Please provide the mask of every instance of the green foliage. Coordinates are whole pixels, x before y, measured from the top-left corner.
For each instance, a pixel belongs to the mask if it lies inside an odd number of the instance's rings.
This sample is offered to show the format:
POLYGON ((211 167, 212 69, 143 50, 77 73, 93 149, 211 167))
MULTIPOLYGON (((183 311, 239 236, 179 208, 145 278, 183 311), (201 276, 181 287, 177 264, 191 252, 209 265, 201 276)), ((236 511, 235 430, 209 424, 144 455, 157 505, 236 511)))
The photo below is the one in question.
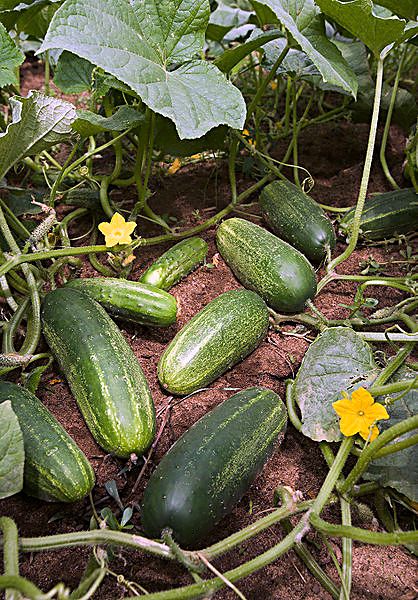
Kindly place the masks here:
POLYGON ((243 128, 245 116, 245 104, 241 94, 214 65, 195 57, 202 52, 205 32, 209 17, 209 3, 205 0, 184 0, 176 3, 148 0, 144 2, 123 0, 104 0, 99 5, 92 0, 67 0, 54 16, 41 49, 62 48, 90 61, 116 77, 135 91, 150 109, 173 120, 181 139, 199 137, 215 126, 225 124, 235 128, 243 128))
POLYGON ((7 32, 4 26, 0 22, 0 88, 9 85, 19 85, 18 68, 24 60, 24 55, 17 47, 7 32))
POLYGON ((6 401, 0 404, 0 500, 19 492, 23 487, 24 455, 24 450, 23 437, 18 420, 11 406, 11 401, 6 401))
POLYGON ((418 12, 418 3, 414 0, 377 0, 376 3, 389 9, 394 13, 402 17, 413 20, 417 18, 418 12))
POLYGON ((144 121, 144 115, 132 107, 128 106, 122 106, 117 109, 115 113, 109 117, 105 117, 87 110, 77 110, 77 117, 72 126, 75 131, 84 137, 88 137, 102 132, 109 131, 118 132, 126 130, 130 128, 137 127, 144 121))
POLYGON ((55 71, 54 78, 54 82, 63 92, 68 94, 79 93, 85 91, 90 90, 92 82, 92 75, 94 67, 90 62, 73 54, 64 50, 60 56, 55 71))

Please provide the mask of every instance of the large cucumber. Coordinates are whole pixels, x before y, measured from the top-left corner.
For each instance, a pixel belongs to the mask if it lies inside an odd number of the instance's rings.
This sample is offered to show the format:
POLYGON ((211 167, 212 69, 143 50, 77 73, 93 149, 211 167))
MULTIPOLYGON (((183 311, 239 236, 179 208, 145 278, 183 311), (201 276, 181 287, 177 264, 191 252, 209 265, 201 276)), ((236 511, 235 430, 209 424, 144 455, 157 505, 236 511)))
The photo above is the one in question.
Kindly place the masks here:
MULTIPOLYGON (((393 191, 377 195, 367 200, 360 220, 361 237, 367 240, 378 241, 391 238, 396 234, 406 233, 410 231, 416 231, 418 224, 418 195, 413 188, 393 191)), ((344 233, 350 235, 354 219, 355 207, 345 214, 343 218, 340 222, 340 227, 344 233)))
POLYGON ((140 282, 149 284, 164 290, 168 290, 200 264, 206 257, 208 250, 208 245, 202 238, 194 237, 182 241, 176 244, 157 259, 143 274, 140 279, 140 282))
POLYGON ((259 387, 253 387, 235 394, 198 421, 175 443, 164 457, 151 477, 145 491, 142 506, 142 523, 146 533, 151 537, 158 538, 165 527, 172 529, 175 541, 185 546, 201 546, 205 538, 219 520, 229 513, 247 490, 273 451, 280 435, 284 433, 287 421, 286 409, 279 396, 272 391, 259 387))
POLYGON ((123 279, 98 277, 92 278, 73 279, 66 285, 88 294, 92 298, 98 302, 108 311, 112 314, 123 319, 146 325, 165 327, 176 321, 177 307, 176 299, 170 294, 153 286, 123 279))
POLYGON ((297 250, 260 226, 239 218, 232 218, 223 222, 218 229, 216 237, 217 246, 221 254, 236 276, 243 285, 255 291, 275 310, 294 313, 303 310, 307 300, 316 294, 316 282, 314 270, 306 258, 297 250))
POLYGON ((59 288, 47 294, 43 303, 42 318, 44 335, 64 374, 68 381, 86 422, 98 444, 107 451, 121 457, 128 458, 132 453, 141 454, 149 447, 154 437, 155 429, 155 412, 148 384, 138 361, 116 325, 101 306, 86 294, 72 288, 59 288))
POLYGON ((320 207, 313 199, 292 183, 283 181, 274 181, 265 187, 261 193, 259 200, 263 216, 274 233, 300 251, 310 260, 320 262, 325 258, 328 249, 332 250, 336 243, 336 236, 331 222, 320 207))
POLYGON ((209 303, 205 308, 193 317, 175 337, 163 353, 158 366, 158 376, 161 384, 172 393, 181 395, 190 393, 210 383, 253 351, 266 335, 269 322, 269 315, 266 305, 258 295, 248 290, 233 290, 222 294, 209 303))
POLYGON ((16 415, 23 435, 25 455, 24 476, 24 491, 28 494, 46 501, 74 502, 80 500, 90 492, 94 485, 95 479, 93 470, 85 455, 63 428, 37 397, 28 391, 12 383, 0 381, 0 403, 9 400, 16 415))

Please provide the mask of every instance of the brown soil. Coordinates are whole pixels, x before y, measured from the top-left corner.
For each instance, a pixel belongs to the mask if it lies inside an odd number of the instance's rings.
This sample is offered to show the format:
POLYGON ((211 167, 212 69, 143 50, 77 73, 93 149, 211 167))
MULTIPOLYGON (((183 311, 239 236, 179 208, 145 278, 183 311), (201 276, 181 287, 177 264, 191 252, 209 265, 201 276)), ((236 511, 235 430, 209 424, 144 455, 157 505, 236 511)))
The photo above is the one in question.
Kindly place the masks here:
MULTIPOLYGON (((94 498, 98 509, 107 506, 118 509, 106 494, 103 483, 115 478, 123 503, 139 502, 145 483, 153 469, 173 442, 199 418, 232 394, 226 388, 240 389, 255 385, 264 385, 284 395, 284 380, 295 373, 309 344, 307 339, 271 332, 269 338, 249 357, 215 382, 208 390, 193 396, 174 407, 150 465, 134 499, 130 494, 141 465, 133 466, 127 473, 119 474, 125 463, 104 454, 93 440, 61 375, 51 369, 43 378, 39 391, 41 399, 60 421, 90 459, 97 476, 94 498)), ((316 183, 311 195, 327 204, 347 207, 355 202, 367 139, 367 127, 344 122, 305 130, 300 141, 300 161, 314 176, 316 183)), ((281 483, 300 491, 305 499, 314 498, 327 472, 319 447, 289 426, 284 442, 248 492, 231 514, 218 525, 207 543, 217 540, 253 522, 259 514, 271 508, 274 489, 281 483)), ((172 290, 180 305, 180 315, 176 325, 164 330, 120 324, 148 379, 157 409, 166 405, 169 397, 159 386, 156 375, 157 362, 165 346, 185 323, 211 300, 224 291, 241 287, 216 251, 213 229, 202 235, 210 244, 209 259, 214 268, 202 266, 172 290)), ((198 222, 229 200, 225 165, 208 162, 183 168, 171 178, 155 176, 150 186, 155 192, 152 203, 158 212, 173 215, 183 224, 198 222)), ((416 560, 400 547, 377 547, 355 543, 353 553, 353 600, 412 598, 415 592, 416 560)), ((280 560, 237 584, 248 600, 307 600, 331 598, 319 585, 296 555, 292 551, 280 560)), ((15 518, 22 536, 33 536, 74 531, 87 528, 91 512, 88 501, 72 506, 43 503, 20 494, 0 503, 0 513, 15 518)), ((73 588, 82 575, 89 552, 86 548, 21 556, 21 573, 46 590, 61 580, 73 588)), ((120 549, 110 567, 130 581, 137 581, 150 592, 192 582, 182 569, 172 564, 120 549)), ((214 563, 222 572, 253 557, 275 544, 284 534, 277 525, 214 563)), ((341 304, 351 304, 356 288, 347 282, 329 285, 315 303, 329 317, 340 319, 349 313, 341 304)), ((388 262, 388 273, 392 273, 391 260, 399 256, 397 247, 360 248, 341 268, 341 272, 358 273, 360 263, 372 255, 378 262, 388 262)), ((391 133, 390 158, 395 176, 400 175, 405 137, 395 128, 391 133)), ((132 594, 109 575, 95 597, 102 600, 115 600, 132 594)), ((132 275, 133 280, 165 247, 154 247, 139 254, 132 275)), ((338 584, 338 576, 329 555, 311 542, 310 548, 322 566, 338 584)), ((370 289, 370 294, 379 299, 379 307, 392 304, 402 297, 399 292, 381 288, 370 289)), ((389 189, 375 160, 369 192, 384 191, 389 189)), ((237 596, 228 589, 215 595, 220 600, 231 600, 237 596)), ((382 530, 376 519, 369 523, 358 521, 354 524, 382 530)), ((81 274, 86 277, 96 274, 86 262, 81 274)), ((326 518, 338 519, 338 511, 326 510, 326 518)), ((134 512, 135 531, 140 531, 138 512, 134 512)), ((151 230, 141 224, 141 234, 150 236, 151 230)), ((340 558, 339 542, 335 541, 334 550, 340 558)), ((251 182, 242 180, 239 185, 243 190, 251 182)), ((31 80, 31 87, 38 87, 39 79, 31 80)), ((345 246, 341 239, 336 252, 345 246)), ((130 200, 124 190, 122 198, 130 200)))

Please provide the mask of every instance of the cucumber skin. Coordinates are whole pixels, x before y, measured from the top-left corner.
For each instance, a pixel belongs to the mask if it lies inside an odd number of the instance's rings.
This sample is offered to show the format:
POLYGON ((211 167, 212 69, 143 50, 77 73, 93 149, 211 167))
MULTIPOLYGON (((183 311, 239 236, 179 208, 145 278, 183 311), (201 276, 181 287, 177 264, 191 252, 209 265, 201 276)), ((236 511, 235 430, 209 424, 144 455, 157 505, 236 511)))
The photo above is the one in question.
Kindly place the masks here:
POLYGON ((42 311, 43 331, 47 342, 67 379, 84 418, 94 438, 101 447, 119 457, 128 458, 132 453, 141 454, 148 448, 154 439, 155 429, 155 412, 149 387, 143 372, 134 354, 116 325, 101 306, 86 294, 72 288, 59 288, 45 295, 42 311))
MULTIPOLYGON (((393 237, 395 233, 406 233, 410 231, 414 231, 418 225, 418 195, 413 188, 408 188, 389 192, 377 195, 367 200, 362 214, 360 223, 361 231, 360 235, 364 239, 379 241, 393 237)), ((345 214, 343 218, 340 222, 340 227, 344 232, 349 234, 353 223, 355 207, 345 214)))
POLYGON ((171 528, 175 540, 183 546, 199 546, 210 531, 234 506, 243 496, 274 450, 280 433, 284 434, 287 422, 286 408, 278 395, 264 388, 254 387, 240 392, 229 398, 199 420, 171 447, 152 475, 145 490, 142 505, 142 524, 148 536, 158 538, 165 527, 171 528))
POLYGON ((177 303, 175 297, 153 286, 123 279, 98 277, 92 278, 72 279, 66 286, 82 291, 98 302, 108 311, 115 316, 130 321, 145 325, 164 327, 171 325, 176 321, 177 311, 177 303))
POLYGON ((233 290, 224 293, 213 300, 180 330, 165 350, 158 364, 158 377, 161 385, 173 394, 185 395, 209 384, 252 352, 267 334, 269 319, 268 309, 262 299, 256 293, 246 290, 233 290))
POLYGON ((75 502, 80 500, 88 494, 94 486, 95 478, 94 472, 88 460, 84 454, 55 418, 47 409, 38 398, 27 390, 9 382, 0 381, 0 403, 9 400, 16 415, 23 435, 25 455, 24 478, 24 491, 30 495, 46 501, 75 502))
POLYGON ((237 218, 232 218, 223 222, 217 230, 216 239, 218 250, 237 278, 244 286, 257 292, 266 302, 270 307, 278 311, 293 313, 303 310, 307 300, 316 294, 316 280, 314 271, 310 263, 300 252, 265 229, 248 221, 237 218))
POLYGON ((317 203, 310 197, 293 184, 283 181, 274 181, 265 187, 261 193, 259 200, 263 216, 266 221, 276 235, 296 248, 310 260, 320 262, 326 257, 328 246, 332 251, 336 244, 336 236, 331 222, 317 203))
POLYGON ((182 241, 176 244, 157 259, 143 274, 139 280, 140 282, 149 284, 164 290, 168 290, 186 276, 203 261, 205 260, 208 250, 208 245, 202 238, 194 237, 182 241))

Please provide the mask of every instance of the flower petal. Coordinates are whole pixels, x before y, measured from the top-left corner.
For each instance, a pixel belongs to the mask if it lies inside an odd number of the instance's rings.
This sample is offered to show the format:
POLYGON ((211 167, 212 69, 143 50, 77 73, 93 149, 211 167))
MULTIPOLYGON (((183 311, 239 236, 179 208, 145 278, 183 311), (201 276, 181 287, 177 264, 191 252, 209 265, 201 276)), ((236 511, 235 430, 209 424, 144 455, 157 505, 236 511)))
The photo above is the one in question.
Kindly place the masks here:
POLYGON ((112 229, 113 229, 111 224, 107 222, 103 222, 98 225, 98 227, 99 231, 105 235, 111 233, 112 229))
POLYGON ((133 232, 136 227, 137 224, 134 222, 126 222, 126 223, 123 228, 125 233, 126 233, 129 235, 133 232))
POLYGON ((113 227, 121 227, 125 224, 125 220, 123 216, 118 213, 115 213, 112 217, 111 222, 110 222, 113 227))
POLYGON ((130 235, 126 233, 119 236, 118 235, 118 239, 117 243, 122 244, 120 245, 126 244, 130 244, 132 241, 132 239, 130 235))
POLYGON ((390 417, 386 409, 382 404, 378 403, 374 403, 374 404, 366 409, 366 414, 367 418, 373 421, 381 420, 382 419, 389 419, 390 417))
POLYGON ((341 418, 345 415, 352 415, 354 416, 357 412, 353 406, 353 403, 348 399, 344 398, 333 403, 332 405, 334 409, 341 418))
POLYGON ((361 430, 364 430, 367 425, 362 417, 359 417, 355 415, 345 415, 341 418, 340 425, 340 429, 344 436, 348 437, 353 435, 357 433, 361 430))
POLYGON ((359 410, 366 411, 368 407, 374 403, 374 398, 365 388, 361 387, 354 391, 353 390, 351 397, 353 402, 354 402, 359 406, 359 410))
POLYGON ((377 426, 373 426, 370 434, 370 428, 366 430, 362 431, 359 432, 362 438, 367 441, 367 440, 372 441, 377 438, 379 434, 379 430, 377 426))

